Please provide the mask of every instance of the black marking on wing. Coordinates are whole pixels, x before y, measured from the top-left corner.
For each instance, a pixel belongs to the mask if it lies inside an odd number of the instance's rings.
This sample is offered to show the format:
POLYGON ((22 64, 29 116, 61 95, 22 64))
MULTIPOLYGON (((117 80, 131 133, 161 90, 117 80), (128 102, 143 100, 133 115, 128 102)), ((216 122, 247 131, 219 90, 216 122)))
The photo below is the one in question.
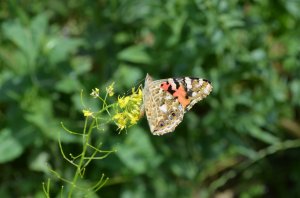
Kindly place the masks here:
POLYGON ((180 85, 180 84, 176 78, 172 78, 176 86, 176 89, 178 89, 180 85))
POLYGON ((193 92, 193 90, 189 90, 188 89, 187 94, 185 98, 187 99, 192 96, 193 92))
POLYGON ((172 89, 172 86, 169 86, 167 91, 172 95, 176 92, 172 89))
POLYGON ((191 80, 195 80, 199 81, 200 78, 194 77, 187 77, 190 78, 191 80))
MULTIPOLYGON (((200 79, 200 78, 193 77, 189 77, 190 79, 199 81, 200 79)), ((210 81, 206 79, 202 79, 204 81, 210 84, 211 84, 211 81, 210 81)))
POLYGON ((185 99, 186 98, 187 99, 191 96, 192 96, 193 91, 192 90, 188 90, 187 88, 187 84, 185 78, 183 78, 184 85, 183 86, 186 93, 185 99))
POLYGON ((202 80, 210 84, 212 83, 209 81, 210 80, 205 79, 202 80))

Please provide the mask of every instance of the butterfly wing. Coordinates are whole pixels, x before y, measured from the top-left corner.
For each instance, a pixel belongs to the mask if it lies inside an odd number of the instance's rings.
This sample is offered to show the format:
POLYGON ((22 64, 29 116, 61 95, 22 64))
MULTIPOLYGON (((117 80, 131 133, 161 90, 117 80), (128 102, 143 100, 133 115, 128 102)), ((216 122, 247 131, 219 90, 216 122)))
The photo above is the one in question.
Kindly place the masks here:
POLYGON ((185 112, 192 108, 193 105, 207 96, 211 92, 212 88, 210 82, 204 79, 194 78, 184 77, 186 78, 173 78, 158 80, 153 81, 150 75, 147 74, 144 87, 143 94, 144 107, 151 132, 155 135, 160 135, 174 131, 174 130, 182 120, 185 112))
POLYGON ((147 118, 150 128, 151 132, 155 135, 161 135, 173 131, 178 124, 183 120, 184 109, 180 107, 179 101, 175 99, 171 94, 165 91, 161 88, 160 84, 167 80, 159 80, 153 81, 151 77, 147 75, 143 92, 144 107, 147 118))

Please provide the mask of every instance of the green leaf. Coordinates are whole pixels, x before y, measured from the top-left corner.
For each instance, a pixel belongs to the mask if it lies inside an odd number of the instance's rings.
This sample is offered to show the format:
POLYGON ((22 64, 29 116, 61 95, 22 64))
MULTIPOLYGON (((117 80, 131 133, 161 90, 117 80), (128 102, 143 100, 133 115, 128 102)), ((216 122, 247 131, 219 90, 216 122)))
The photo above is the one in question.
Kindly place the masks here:
POLYGON ((9 128, 8 130, 7 128, 0 131, 0 163, 5 163, 13 160, 18 157, 22 154, 24 149, 22 145, 18 141, 12 134, 12 133, 9 128))
POLYGON ((280 140, 275 136, 270 133, 266 132, 259 128, 254 126, 251 126, 247 129, 249 130, 249 134, 254 137, 266 143, 270 144, 274 144, 279 142, 280 140))
POLYGON ((27 60, 27 65, 31 70, 36 68, 36 62, 37 58, 40 52, 40 48, 42 43, 42 40, 45 34, 47 28, 48 20, 47 16, 43 14, 41 14, 34 18, 32 22, 31 23, 31 27, 26 27, 22 25, 19 21, 11 21, 4 23, 2 27, 3 29, 4 35, 16 45, 25 56, 27 60))
POLYGON ((11 70, 16 74, 20 75, 25 74, 27 74, 31 71, 29 70, 28 69, 28 62, 26 57, 21 51, 17 50, 4 49, 0 49, 0 59, 2 59, 4 64, 2 65, 7 65, 7 68, 11 70))
POLYGON ((57 37, 50 38, 45 45, 45 49, 44 49, 46 57, 47 55, 49 60, 52 66, 56 67, 58 63, 68 59, 71 53, 75 53, 78 49, 83 43, 83 40, 81 39, 64 37, 60 36, 55 36, 57 37))
POLYGON ((31 33, 29 29, 25 28, 21 25, 19 21, 6 21, 6 22, 2 24, 2 27, 5 38, 6 37, 10 40, 22 51, 26 54, 31 50, 34 48, 32 48, 31 37, 31 33))
POLYGON ((30 105, 27 110, 30 111, 24 115, 26 121, 30 123, 30 124, 38 129, 38 132, 40 132, 46 137, 55 141, 57 141, 59 136, 58 137, 60 131, 62 133, 61 134, 60 138, 62 142, 72 142, 76 141, 76 137, 69 134, 70 133, 64 132, 64 130, 60 124, 60 120, 56 119, 53 115, 53 105, 51 101, 45 98, 38 97, 40 98, 32 98, 32 104, 34 104, 35 105, 30 105))
POLYGON ((296 79, 292 81, 290 87, 292 95, 292 100, 293 104, 296 104, 300 106, 300 80, 298 79, 296 79))
POLYGON ((30 161, 30 165, 29 165, 31 169, 31 170, 45 172, 43 173, 48 173, 49 171, 49 167, 47 166, 49 157, 49 154, 45 152, 42 152, 40 153, 36 156, 34 157, 36 158, 30 161))
POLYGON ((113 77, 116 82, 121 82, 119 86, 117 87, 121 86, 127 88, 133 87, 134 86, 138 86, 140 82, 145 76, 141 71, 141 70, 137 68, 127 64, 122 64, 118 67, 120 68, 114 73, 113 77), (127 74, 131 73, 130 74, 130 75, 127 74))
POLYGON ((56 83, 55 88, 58 92, 59 91, 66 93, 79 92, 81 90, 82 86, 78 80, 79 79, 73 78, 75 77, 66 76, 66 77, 56 83))
POLYGON ((144 132, 141 128, 135 127, 131 128, 129 133, 126 137, 125 143, 118 146, 117 147, 117 151, 118 149, 117 155, 126 166, 135 173, 138 174, 144 173, 156 167, 157 167, 161 160, 161 156, 157 155, 145 131, 144 132))
POLYGON ((149 64, 151 63, 151 58, 145 50, 145 47, 141 45, 136 45, 138 46, 133 46, 126 48, 120 52, 118 53, 118 57, 120 60, 127 61, 134 63, 149 64))
POLYGON ((80 75, 78 74, 83 74, 91 70, 92 66, 92 62, 91 57, 87 56, 76 56, 78 57, 74 57, 71 61, 72 68, 73 68, 76 73, 76 74, 80 75))
POLYGON ((45 14, 41 14, 39 15, 38 15, 32 20, 30 30, 31 28, 32 38, 32 42, 35 44, 33 45, 37 47, 41 46, 43 38, 46 34, 46 31, 48 27, 48 16, 45 14))

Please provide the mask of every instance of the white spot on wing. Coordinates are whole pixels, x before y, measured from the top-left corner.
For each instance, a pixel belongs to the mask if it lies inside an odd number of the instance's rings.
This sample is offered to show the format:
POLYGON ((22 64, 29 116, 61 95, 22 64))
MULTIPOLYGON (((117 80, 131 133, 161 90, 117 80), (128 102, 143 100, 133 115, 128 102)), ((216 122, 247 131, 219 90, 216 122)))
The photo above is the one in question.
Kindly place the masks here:
POLYGON ((201 79, 199 79, 199 83, 198 83, 197 87, 201 87, 203 84, 203 80, 201 79))
POLYGON ((174 98, 171 94, 167 94, 169 95, 166 95, 165 99, 168 100, 170 100, 174 98))
POLYGON ((192 89, 192 83, 190 78, 189 77, 185 77, 185 81, 187 86, 187 89, 192 89))
POLYGON ((170 83, 172 87, 172 90, 176 90, 176 85, 173 79, 171 78, 169 78, 168 81, 169 85, 170 83))
POLYGON ((167 105, 165 104, 159 107, 159 108, 162 112, 167 113, 167 105))
POLYGON ((182 105, 180 104, 178 107, 179 111, 182 111, 183 109, 182 105))
POLYGON ((204 92, 207 96, 210 92, 210 86, 206 86, 204 90, 204 92))

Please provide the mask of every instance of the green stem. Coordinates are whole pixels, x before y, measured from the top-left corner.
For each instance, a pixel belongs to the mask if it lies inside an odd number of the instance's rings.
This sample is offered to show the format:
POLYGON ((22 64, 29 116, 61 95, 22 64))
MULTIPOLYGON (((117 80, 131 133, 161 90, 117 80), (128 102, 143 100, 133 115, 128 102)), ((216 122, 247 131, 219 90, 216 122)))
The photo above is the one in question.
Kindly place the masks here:
POLYGON ((107 105, 98 112, 95 114, 98 115, 102 113, 102 112, 107 111, 110 116, 110 112, 109 114, 108 109, 117 105, 116 103, 112 103, 114 104, 107 105))
POLYGON ((83 137, 83 149, 82 154, 79 161, 76 171, 75 175, 74 176, 72 181, 72 185, 68 194, 68 197, 71 198, 72 196, 73 191, 79 176, 80 176, 82 170, 81 170, 84 165, 84 162, 85 156, 90 138, 93 127, 95 123, 95 119, 94 118, 89 128, 87 133, 87 129, 88 117, 86 117, 85 121, 83 137))
MULTIPOLYGON (((86 117, 84 126, 83 135, 83 147, 82 154, 81 154, 79 162, 77 166, 76 172, 73 178, 69 193, 68 192, 68 197, 71 198, 78 179, 81 174, 82 168, 86 167, 84 162, 86 158, 85 155, 86 157, 87 148, 88 148, 90 144, 89 143, 92 131, 96 122, 96 119, 93 119, 92 123, 89 125, 88 132, 87 129, 88 121, 88 117, 86 117)), ((96 116, 100 114, 105 111, 109 111, 107 110, 115 105, 116 104, 112 104, 110 105, 106 105, 106 107, 101 110, 98 112, 97 112, 96 116)))

